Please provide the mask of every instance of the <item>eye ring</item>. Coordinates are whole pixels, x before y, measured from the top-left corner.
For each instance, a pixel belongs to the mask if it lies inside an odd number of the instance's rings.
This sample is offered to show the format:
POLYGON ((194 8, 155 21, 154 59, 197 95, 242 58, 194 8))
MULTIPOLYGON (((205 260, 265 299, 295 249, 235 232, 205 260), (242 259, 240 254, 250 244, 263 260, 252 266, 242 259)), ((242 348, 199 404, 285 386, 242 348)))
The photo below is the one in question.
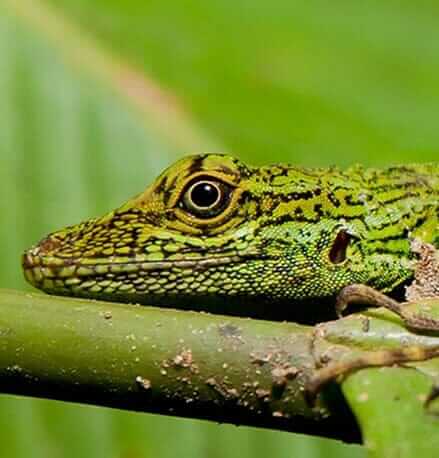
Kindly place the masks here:
POLYGON ((179 207, 184 209, 191 214, 200 218, 211 218, 220 214, 226 207, 230 201, 232 190, 231 186, 219 180, 208 177, 198 177, 195 181, 191 182, 186 188, 179 203, 179 207))
POLYGON ((206 180, 202 180, 192 184, 186 192, 185 197, 191 201, 191 205, 202 211, 211 209, 216 206, 221 198, 221 190, 217 183, 210 181, 206 180))

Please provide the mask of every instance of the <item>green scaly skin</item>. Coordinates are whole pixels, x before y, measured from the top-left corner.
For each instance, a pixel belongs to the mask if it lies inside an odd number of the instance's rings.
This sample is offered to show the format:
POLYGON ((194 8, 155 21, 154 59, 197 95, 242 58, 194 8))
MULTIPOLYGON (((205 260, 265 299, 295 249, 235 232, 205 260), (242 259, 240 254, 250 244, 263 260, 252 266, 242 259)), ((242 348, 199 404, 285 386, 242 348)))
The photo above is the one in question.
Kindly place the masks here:
POLYGON ((439 164, 433 164, 392 167, 380 170, 355 166, 343 171, 336 168, 309 169, 280 164, 266 167, 251 167, 230 155, 202 154, 184 158, 164 171, 146 191, 109 214, 53 233, 25 253, 23 260, 24 274, 30 283, 48 293, 108 300, 191 308, 196 304, 211 306, 225 303, 234 309, 247 302, 287 306, 297 300, 335 296, 345 286, 360 282, 386 293, 414 276, 414 258, 409 242, 414 236, 439 248, 439 164), (224 197, 216 210, 202 214, 188 206, 188 189, 199 180, 209 180, 220 184, 224 197))

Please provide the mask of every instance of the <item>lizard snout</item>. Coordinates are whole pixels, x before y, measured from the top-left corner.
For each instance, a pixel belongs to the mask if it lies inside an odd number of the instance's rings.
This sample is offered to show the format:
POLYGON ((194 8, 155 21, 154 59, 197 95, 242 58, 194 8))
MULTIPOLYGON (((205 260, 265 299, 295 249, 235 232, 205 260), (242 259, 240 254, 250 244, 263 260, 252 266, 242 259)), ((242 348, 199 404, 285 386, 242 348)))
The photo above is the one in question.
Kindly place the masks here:
POLYGON ((43 239, 36 245, 25 251, 22 258, 22 264, 24 268, 30 268, 44 264, 43 259, 54 256, 57 251, 61 245, 61 241, 53 235, 49 235, 43 239))
POLYGON ((74 268, 74 260, 67 258, 63 258, 58 256, 59 251, 62 247, 62 241, 55 233, 44 238, 36 245, 25 251, 22 257, 22 265, 25 278, 29 283, 38 288, 44 289, 43 287, 51 282, 56 278, 59 278, 68 275, 74 268))
POLYGON ((56 252, 61 246, 61 240, 55 236, 54 235, 50 235, 48 236, 42 240, 40 242, 35 249, 42 256, 56 252))

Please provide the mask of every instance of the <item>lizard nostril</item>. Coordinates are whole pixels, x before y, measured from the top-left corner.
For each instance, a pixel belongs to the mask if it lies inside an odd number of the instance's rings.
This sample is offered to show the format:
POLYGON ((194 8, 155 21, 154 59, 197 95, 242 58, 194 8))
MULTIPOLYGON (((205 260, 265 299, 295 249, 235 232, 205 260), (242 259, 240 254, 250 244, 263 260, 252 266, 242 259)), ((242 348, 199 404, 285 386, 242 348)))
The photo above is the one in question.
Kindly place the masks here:
POLYGON ((61 245, 61 241, 55 237, 50 235, 43 240, 38 244, 38 248, 41 255, 42 254, 53 252, 57 250, 60 246, 61 245))
POLYGON ((346 259, 346 252, 352 237, 347 231, 341 230, 337 235, 335 240, 332 246, 329 255, 330 262, 334 264, 338 264, 343 263, 346 259))
POLYGON ((25 269, 29 269, 35 266, 40 264, 42 258, 46 256, 51 255, 57 251, 61 245, 61 241, 52 235, 50 235, 45 238, 41 240, 38 244, 26 250, 22 257, 22 264, 25 269))

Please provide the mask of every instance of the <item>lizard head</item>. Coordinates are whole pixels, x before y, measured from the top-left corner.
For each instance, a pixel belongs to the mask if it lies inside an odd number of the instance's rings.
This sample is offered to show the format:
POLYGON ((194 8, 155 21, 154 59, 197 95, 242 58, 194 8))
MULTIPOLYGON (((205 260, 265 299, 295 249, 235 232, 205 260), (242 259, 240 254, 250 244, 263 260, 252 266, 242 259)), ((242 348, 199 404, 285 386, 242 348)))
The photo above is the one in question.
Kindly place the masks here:
POLYGON ((247 196, 247 185, 252 170, 235 158, 219 154, 201 154, 186 157, 165 170, 144 192, 108 214, 53 233, 25 252, 22 263, 26 279, 34 286, 49 293, 147 303, 173 303, 199 297, 214 296, 217 292, 230 290, 230 284, 236 291, 240 288, 227 273, 231 266, 245 265, 245 260, 257 257, 258 251, 252 242, 256 223, 250 219, 254 206, 247 196))
POLYGON ((357 228, 344 222, 344 213, 363 212, 361 205, 346 209, 337 217, 337 197, 331 194, 334 185, 326 181, 339 177, 334 171, 277 166, 253 168, 230 156, 217 154, 201 154, 186 157, 165 170, 144 192, 109 214, 67 228, 51 234, 23 255, 23 265, 26 278, 31 284, 49 293, 130 302, 196 308, 212 304, 225 304, 234 308, 237 303, 263 302, 270 303, 332 295, 349 283, 365 282, 363 257, 357 228))

